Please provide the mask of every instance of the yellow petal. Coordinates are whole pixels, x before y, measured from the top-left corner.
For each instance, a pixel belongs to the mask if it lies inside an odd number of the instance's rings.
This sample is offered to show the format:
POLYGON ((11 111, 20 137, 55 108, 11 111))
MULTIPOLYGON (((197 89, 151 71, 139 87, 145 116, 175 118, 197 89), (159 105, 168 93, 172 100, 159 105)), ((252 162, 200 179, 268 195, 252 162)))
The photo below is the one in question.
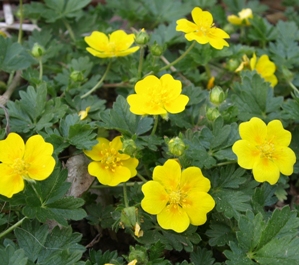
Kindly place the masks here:
POLYGON ((279 178, 280 174, 280 172, 278 166, 272 161, 266 158, 260 158, 254 166, 253 169, 253 175, 256 181, 260 182, 264 182, 266 181, 270 183, 272 185, 276 184, 279 178))
POLYGON ((251 121, 241 123, 239 127, 239 132, 242 139, 258 145, 263 143, 266 137, 267 133, 267 126, 261 119, 254 117, 249 120, 251 121))
POLYGON ((285 175, 288 176, 292 174, 293 173, 294 165, 296 162, 296 156, 292 149, 285 147, 281 147, 276 149, 274 154, 273 155, 273 161, 278 167, 280 172, 285 175))
POLYGON ((209 41, 208 37, 200 32, 195 32, 197 33, 192 32, 185 34, 185 38, 189 41, 193 41, 194 40, 201 44, 205 44, 209 42, 209 41))
POLYGON ((182 172, 180 185, 182 193, 188 194, 191 190, 197 190, 195 191, 205 192, 209 191, 211 186, 210 183, 209 179, 205 178, 202 173, 201 169, 197 167, 189 167, 182 171, 182 172))
POLYGON ((263 77, 269 76, 273 75, 276 69, 276 67, 274 63, 270 61, 268 55, 262 55, 259 59, 255 67, 256 71, 263 77))
POLYGON ((246 140, 238 140, 233 144, 232 148, 233 152, 237 155, 238 160, 238 164, 243 168, 248 169, 252 169, 253 167, 259 159, 260 155, 260 151, 256 147, 256 145, 246 140))
POLYGON ((19 175, 15 174, 15 173, 11 167, 6 164, 2 163, 2 165, 0 162, 0 194, 9 198, 10 198, 15 194, 23 190, 24 188, 24 182, 23 178, 19 175))
POLYGON ((155 181, 149 181, 142 186, 142 191, 145 197, 144 198, 141 202, 141 206, 143 210, 151 214, 159 214, 166 206, 169 200, 169 196, 165 189, 159 182, 155 181))
POLYGON ((207 11, 202 11, 202 9, 198 7, 196 7, 191 11, 192 18, 196 25, 201 26, 207 27, 207 28, 211 27, 211 26, 213 22, 213 18, 211 13, 207 11))
POLYGON ((147 102, 145 97, 137 94, 132 94, 134 95, 130 95, 127 97, 127 101, 130 106, 130 111, 134 114, 139 115, 143 115, 150 114, 146 112, 144 107, 146 106, 147 102))
POLYGON ((153 180, 157 181, 168 190, 177 190, 180 184, 181 176, 181 170, 180 166, 178 162, 172 159, 168 159, 164 164, 163 166, 157 166, 154 168, 153 175, 153 180))
POLYGON ((219 50, 223 49, 224 46, 229 47, 229 46, 228 42, 223 39, 219 38, 213 38, 209 39, 209 42, 212 47, 219 50))
POLYGON ((160 79, 161 86, 164 91, 165 89, 165 92, 169 98, 175 98, 179 96, 181 94, 182 90, 182 84, 180 80, 176 80, 169 74, 164 74, 160 79))
POLYGON ((126 50, 134 43, 135 34, 127 34, 125 31, 121 30, 117 30, 111 33, 109 41, 115 44, 115 50, 119 51, 126 50))
POLYGON ((184 111, 186 106, 189 101, 189 98, 185 95, 179 95, 177 98, 170 101, 164 104, 165 109, 170 113, 174 114, 179 113, 183 111, 184 111))
POLYGON ((207 213, 211 211, 214 207, 215 206, 215 202, 214 200, 209 194, 204 192, 199 192, 194 190, 189 193, 187 197, 184 201, 182 206, 188 215, 192 224, 195 225, 201 225, 205 223, 207 219, 207 213))
POLYGON ((290 144, 292 135, 291 134, 290 132, 284 129, 282 124, 280 120, 274 120, 270 122, 269 122, 267 126, 267 135, 266 139, 272 143, 276 146, 287 146, 290 144))
MULTIPOLYGON (((115 150, 121 150, 123 146, 121 139, 121 136, 117 136, 111 141, 110 145, 110 149, 111 148, 115 150)), ((126 155, 127 158, 129 158, 129 155, 126 155)))
POLYGON ((101 154, 101 150, 102 151, 105 149, 109 148, 109 140, 106 139, 101 137, 99 137, 97 138, 98 144, 94 145, 91 150, 84 150, 85 155, 86 155, 92 159, 92 160, 97 161, 101 161, 103 158, 103 154, 101 154))
POLYGON ((188 227, 190 223, 190 220, 187 214, 180 206, 174 205, 169 205, 161 211, 157 216, 157 220, 160 226, 164 229, 171 229, 178 233, 184 232, 188 227))
POLYGON ((108 37, 103 33, 98 31, 94 31, 90 36, 86 36, 84 39, 87 44, 94 50, 99 51, 106 51, 108 46, 108 37))
POLYGON ((139 163, 138 159, 134 158, 130 158, 126 160, 123 160, 122 162, 123 166, 129 169, 131 173, 131 177, 132 177, 136 176, 137 172, 136 167, 137 167, 139 163))
POLYGON ((185 33, 195 32, 197 30, 198 26, 195 24, 191 22, 186 19, 180 19, 176 21, 177 25, 176 27, 176 31, 181 31, 185 33))
POLYGON ((153 88, 157 87, 159 90, 161 87, 161 83, 160 79, 153 75, 150 75, 137 82, 135 86, 135 92, 139 95, 144 95, 148 96, 149 93, 152 92, 153 88))
POLYGON ((256 65, 256 62, 257 58, 255 53, 254 53, 252 58, 250 60, 250 66, 251 70, 254 70, 256 65))
POLYGON ((24 159, 25 163, 29 164, 28 173, 30 178, 36 180, 43 180, 50 176, 54 169, 56 163, 54 158, 52 157, 53 151, 53 145, 44 141, 43 137, 39 135, 34 135, 27 140, 25 148, 24 159))
POLYGON ((266 81, 270 83, 273 88, 278 82, 278 80, 276 76, 274 75, 269 76, 263 77, 266 81))
POLYGON ((241 25, 242 23, 242 18, 241 20, 238 16, 234 15, 229 15, 227 18, 230 23, 234 25, 241 25))
POLYGON ((121 51, 115 52, 115 55, 113 56, 121 57, 126 56, 135 52, 138 50, 139 50, 140 47, 138 46, 134 46, 134 47, 127 49, 123 51, 121 51))
POLYGON ((24 153, 25 149, 25 145, 23 140, 18 134, 14 133, 10 133, 5 140, 1 140, 0 143, 0 162, 9 164, 13 164, 14 163, 16 159, 20 159, 23 158, 24 153))

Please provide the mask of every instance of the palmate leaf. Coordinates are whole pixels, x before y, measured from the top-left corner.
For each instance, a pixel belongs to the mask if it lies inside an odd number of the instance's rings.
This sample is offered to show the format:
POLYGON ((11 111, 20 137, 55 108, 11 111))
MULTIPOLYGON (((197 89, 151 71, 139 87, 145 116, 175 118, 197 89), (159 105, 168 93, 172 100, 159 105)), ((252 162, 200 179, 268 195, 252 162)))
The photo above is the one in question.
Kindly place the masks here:
POLYGON ((50 264, 63 265, 67 264, 72 265, 81 259, 82 255, 85 250, 83 246, 79 244, 82 236, 78 233, 72 233, 72 229, 69 227, 60 229, 57 225, 50 233, 47 225, 40 225, 38 221, 34 220, 34 221, 25 220, 22 225, 22 227, 15 230, 15 234, 18 244, 26 254, 30 261, 36 264, 50 264))
POLYGON ((235 258, 235 257, 239 257, 240 260, 244 260, 244 264, 253 264, 249 262, 255 261, 260 264, 280 264, 284 265, 291 264, 299 264, 298 247, 299 240, 298 235, 299 219, 295 211, 291 211, 289 207, 287 206, 281 209, 275 209, 270 219, 266 221, 261 213, 254 215, 252 212, 248 211, 246 215, 241 216, 238 222, 240 231, 236 232, 237 238, 237 243, 230 243, 231 251, 225 251, 224 253, 231 262, 227 262, 227 264, 237 264, 235 258))
POLYGON ((60 171, 59 168, 56 168, 49 178, 44 181, 33 184, 35 191, 33 190, 32 186, 28 186, 26 192, 27 197, 26 200, 26 205, 23 209, 23 214, 30 218, 37 218, 41 222, 45 222, 48 220, 54 220, 64 226, 67 226, 67 220, 80 220, 86 216, 86 212, 80 207, 84 204, 84 200, 79 198, 69 197, 63 197, 68 190, 70 185, 71 184, 66 182, 67 174, 66 170, 60 171))

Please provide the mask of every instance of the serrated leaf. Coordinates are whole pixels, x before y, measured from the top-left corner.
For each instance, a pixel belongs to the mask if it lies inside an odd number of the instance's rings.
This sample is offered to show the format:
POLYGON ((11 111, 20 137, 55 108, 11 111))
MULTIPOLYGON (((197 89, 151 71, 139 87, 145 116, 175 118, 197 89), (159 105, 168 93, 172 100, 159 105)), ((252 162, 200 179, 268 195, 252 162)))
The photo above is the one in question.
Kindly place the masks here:
POLYGON ((225 246, 230 241, 236 240, 235 239, 235 234, 231 227, 229 227, 226 223, 218 221, 218 222, 213 221, 213 218, 211 221, 210 228, 206 233, 209 238, 209 244, 212 246, 225 246))
POLYGON ((213 256, 213 252, 206 249, 198 248, 197 247, 195 251, 191 253, 190 258, 190 259, 194 264, 198 264, 213 265, 215 260, 212 256, 213 256))
POLYGON ((27 263, 28 258, 25 255, 25 253, 23 249, 19 249, 15 250, 13 246, 9 245, 4 249, 0 249, 0 264, 11 265, 26 265, 27 263))
POLYGON ((144 133, 150 130, 152 126, 153 120, 152 118, 142 118, 130 112, 129 105, 123 96, 118 96, 115 103, 113 104, 113 108, 105 111, 100 114, 102 121, 99 125, 107 129, 114 129, 119 131, 130 136, 135 134, 139 135, 144 133))
POLYGON ((105 251, 104 253, 100 250, 96 251, 92 249, 89 253, 90 261, 94 264, 103 265, 109 263, 118 259, 121 263, 122 259, 118 257, 117 251, 105 251))

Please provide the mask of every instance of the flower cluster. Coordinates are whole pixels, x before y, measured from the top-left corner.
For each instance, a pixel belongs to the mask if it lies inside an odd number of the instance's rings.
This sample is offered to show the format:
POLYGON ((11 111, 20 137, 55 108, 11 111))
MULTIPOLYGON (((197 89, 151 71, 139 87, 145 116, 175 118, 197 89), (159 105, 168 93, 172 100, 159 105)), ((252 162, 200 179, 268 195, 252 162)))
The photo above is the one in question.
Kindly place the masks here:
POLYGON ((50 176, 54 169, 56 163, 54 158, 52 156, 53 152, 53 148, 52 144, 45 142, 41 135, 35 135, 30 137, 25 144, 21 136, 15 133, 10 133, 5 140, 1 140, 0 143, 0 164, 0 194, 10 198, 15 194, 23 190, 25 185, 24 180, 31 182, 44 180, 50 176))
POLYGON ((88 166, 88 172, 93 176, 97 177, 98 181, 104 185, 115 186, 122 182, 128 181, 129 179, 137 174, 136 168, 139 162, 136 158, 133 158, 126 154, 121 154, 119 151, 123 149, 123 145, 120 136, 116 136, 111 142, 106 139, 101 137, 97 138, 98 144, 94 146, 91 150, 85 150, 84 153, 93 160, 88 166))
POLYGON ((188 228, 190 224, 198 226, 204 224, 207 219, 207 213, 211 211, 215 205, 214 199, 207 193, 210 188, 210 181, 202 175, 202 173, 200 169, 196 167, 189 167, 182 171, 178 162, 174 160, 170 159, 165 162, 163 166, 158 166, 154 168, 153 175, 153 180, 146 183, 142 186, 142 191, 144 194, 144 199, 141 201, 141 205, 144 211, 157 216, 157 220, 160 226, 165 229, 171 229, 179 233, 183 232, 188 228))
POLYGON ((273 120, 266 125, 261 119, 254 117, 250 121, 241 123, 239 127, 239 132, 242 139, 235 142, 232 148, 233 152, 238 156, 238 164, 245 169, 252 169, 253 175, 256 181, 261 182, 267 181, 272 185, 277 182, 281 173, 287 176, 291 175, 293 172, 293 166, 296 161, 295 153, 288 147, 291 141, 291 133, 283 128, 282 123, 278 120, 273 120))
POLYGON ((205 44, 209 43, 213 48, 218 49, 223 49, 224 46, 230 46, 224 39, 229 38, 229 35, 223 30, 215 27, 213 21, 213 17, 211 13, 207 11, 203 11, 200 7, 195 7, 191 13, 194 23, 189 21, 186 19, 180 19, 175 23, 177 23, 176 30, 181 31, 185 33, 185 37, 189 42, 194 40, 201 44, 205 44))

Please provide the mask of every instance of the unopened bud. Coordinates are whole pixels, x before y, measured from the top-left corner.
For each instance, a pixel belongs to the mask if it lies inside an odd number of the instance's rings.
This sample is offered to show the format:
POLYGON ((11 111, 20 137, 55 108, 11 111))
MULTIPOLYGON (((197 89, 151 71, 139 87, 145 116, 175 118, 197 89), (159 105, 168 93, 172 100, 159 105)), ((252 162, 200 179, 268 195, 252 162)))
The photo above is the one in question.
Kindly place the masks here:
POLYGON ((138 249, 133 248, 135 247, 130 247, 130 251, 128 259, 131 261, 136 260, 138 261, 134 264, 148 264, 148 260, 147 249, 144 247, 138 247, 138 249))
POLYGON ((186 146, 181 138, 177 137, 176 137, 169 140, 168 145, 169 152, 173 155, 178 157, 182 155, 184 152, 186 148, 186 146))
POLYGON ((150 46, 150 51, 153 56, 160 56, 162 55, 164 50, 163 46, 160 45, 155 42, 154 44, 150 46))
POLYGON ((84 76, 82 72, 80 71, 74 71, 70 74, 70 78, 75 82, 82 82, 84 80, 84 76))
POLYGON ((136 44, 141 45, 146 45, 149 41, 150 37, 147 32, 143 29, 137 33, 135 39, 136 44))
POLYGON ((217 106, 221 104, 226 98, 226 94, 225 93, 222 89, 221 87, 217 86, 215 86, 210 92, 210 102, 217 106))
POLYGON ((43 56, 45 52, 45 51, 44 47, 37 43, 34 43, 34 44, 32 48, 31 53, 35 58, 39 58, 43 56))
POLYGON ((229 59, 226 65, 226 67, 229 71, 233 72, 237 69, 240 64, 240 62, 238 60, 234 59, 229 59))
POLYGON ((209 121, 213 121, 217 119, 216 118, 220 116, 220 112, 219 112, 218 108, 207 108, 206 112, 206 116, 209 121))
POLYGON ((123 141, 123 145, 122 152, 131 156, 135 156, 134 155, 137 149, 135 142, 133 139, 124 139, 123 141))

